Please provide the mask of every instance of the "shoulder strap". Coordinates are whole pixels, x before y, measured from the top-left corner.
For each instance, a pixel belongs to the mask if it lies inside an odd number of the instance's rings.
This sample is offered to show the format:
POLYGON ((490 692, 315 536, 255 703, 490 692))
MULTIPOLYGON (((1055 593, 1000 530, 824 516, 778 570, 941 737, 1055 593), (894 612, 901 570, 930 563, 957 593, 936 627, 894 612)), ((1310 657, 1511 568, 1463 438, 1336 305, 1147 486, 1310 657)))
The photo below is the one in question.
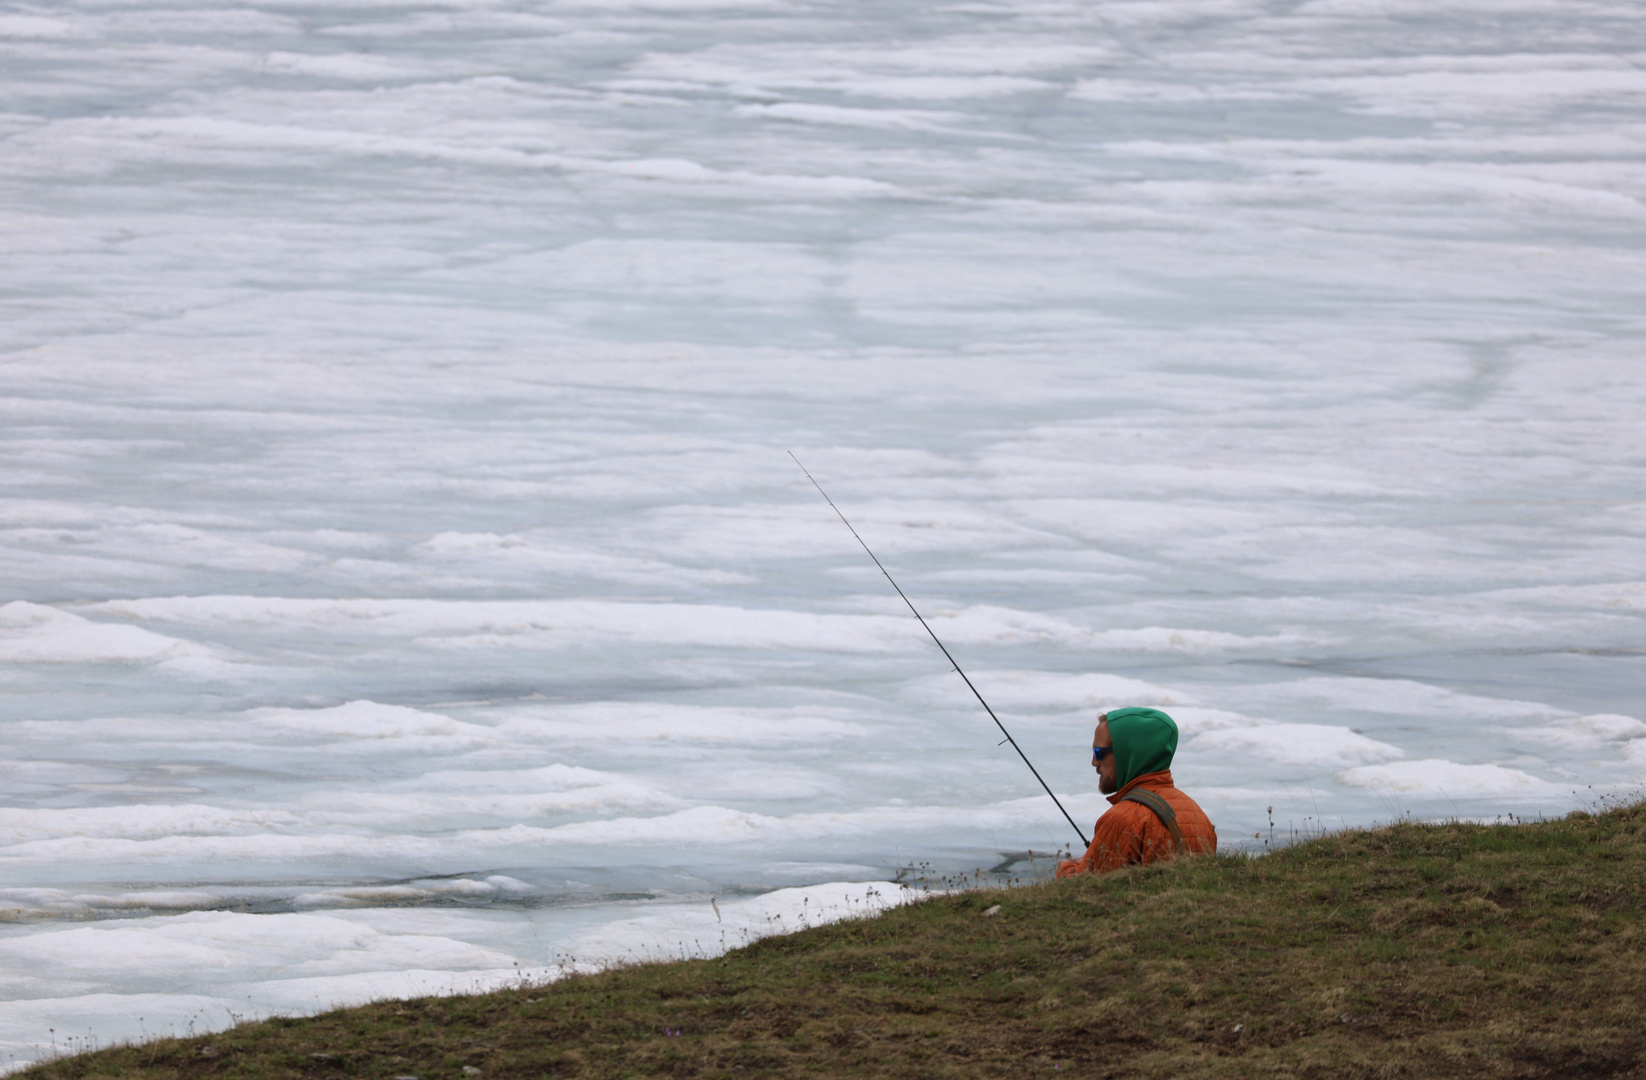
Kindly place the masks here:
POLYGON ((1134 788, 1119 801, 1132 801, 1145 806, 1157 816, 1170 833, 1177 855, 1187 854, 1186 844, 1176 818, 1176 812, 1165 799, 1156 793, 1144 788, 1134 788))

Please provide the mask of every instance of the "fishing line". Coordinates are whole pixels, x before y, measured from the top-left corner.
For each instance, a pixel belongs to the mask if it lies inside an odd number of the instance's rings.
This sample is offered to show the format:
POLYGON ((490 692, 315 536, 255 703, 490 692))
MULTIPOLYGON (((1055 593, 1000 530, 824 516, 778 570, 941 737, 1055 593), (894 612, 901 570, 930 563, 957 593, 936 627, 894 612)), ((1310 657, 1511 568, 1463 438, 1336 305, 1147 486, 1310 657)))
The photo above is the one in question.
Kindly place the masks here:
POLYGON ((963 680, 1005 737, 1002 742, 1009 742, 1080 838, 1083 846, 1089 846, 1088 839, 993 711, 986 701, 903 591, 848 520, 816 480, 792 452, 787 451, 857 540, 936 644, 956 672, 963 680))

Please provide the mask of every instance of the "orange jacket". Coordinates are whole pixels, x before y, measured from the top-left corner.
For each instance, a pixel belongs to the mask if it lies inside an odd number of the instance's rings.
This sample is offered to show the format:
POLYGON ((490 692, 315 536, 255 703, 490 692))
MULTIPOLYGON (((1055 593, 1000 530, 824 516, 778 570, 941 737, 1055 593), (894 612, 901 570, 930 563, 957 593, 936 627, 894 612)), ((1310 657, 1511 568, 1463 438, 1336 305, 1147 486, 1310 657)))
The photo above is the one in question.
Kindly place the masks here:
POLYGON ((1112 807, 1097 820, 1091 846, 1082 858, 1061 862, 1057 872, 1058 878, 1086 872, 1103 873, 1131 865, 1172 858, 1176 851, 1169 831, 1154 812, 1140 803, 1120 800, 1135 788, 1144 787, 1160 795, 1176 812, 1178 825, 1189 853, 1208 853, 1217 851, 1215 828, 1199 805, 1173 785, 1170 769, 1137 776, 1117 793, 1107 797, 1112 807))

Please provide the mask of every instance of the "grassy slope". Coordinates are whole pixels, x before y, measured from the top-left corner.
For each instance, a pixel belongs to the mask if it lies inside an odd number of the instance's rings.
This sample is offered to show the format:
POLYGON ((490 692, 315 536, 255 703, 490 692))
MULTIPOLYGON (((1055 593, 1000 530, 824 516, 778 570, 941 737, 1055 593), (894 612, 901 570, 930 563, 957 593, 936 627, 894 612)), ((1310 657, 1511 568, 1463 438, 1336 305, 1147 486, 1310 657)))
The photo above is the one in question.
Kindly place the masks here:
POLYGON ((1065 1075, 1141 1078, 1288 1076, 1646 1077, 1646 803, 1596 816, 1520 826, 1415 825, 1329 836, 1259 859, 1211 857, 1029 887, 940 898, 875 918, 769 939, 717 959, 643 966, 483 996, 382 1003, 306 1019, 253 1023, 220 1035, 116 1049, 50 1063, 25 1074, 31 1078, 124 1076, 305 1077, 541 1077, 832 1075, 907 1077, 1065 1075))

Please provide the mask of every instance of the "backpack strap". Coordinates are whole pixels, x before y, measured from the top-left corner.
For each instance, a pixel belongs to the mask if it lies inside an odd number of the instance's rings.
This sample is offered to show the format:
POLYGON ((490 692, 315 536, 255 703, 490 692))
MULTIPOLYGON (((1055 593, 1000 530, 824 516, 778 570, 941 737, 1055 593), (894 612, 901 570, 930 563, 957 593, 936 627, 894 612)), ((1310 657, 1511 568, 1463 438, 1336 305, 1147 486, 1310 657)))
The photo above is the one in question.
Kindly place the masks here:
POLYGON ((1155 792, 1142 788, 1134 788, 1119 801, 1132 801, 1145 806, 1157 816, 1169 832, 1177 854, 1182 855, 1187 854, 1187 847, 1178 823, 1175 811, 1166 800, 1155 792))

